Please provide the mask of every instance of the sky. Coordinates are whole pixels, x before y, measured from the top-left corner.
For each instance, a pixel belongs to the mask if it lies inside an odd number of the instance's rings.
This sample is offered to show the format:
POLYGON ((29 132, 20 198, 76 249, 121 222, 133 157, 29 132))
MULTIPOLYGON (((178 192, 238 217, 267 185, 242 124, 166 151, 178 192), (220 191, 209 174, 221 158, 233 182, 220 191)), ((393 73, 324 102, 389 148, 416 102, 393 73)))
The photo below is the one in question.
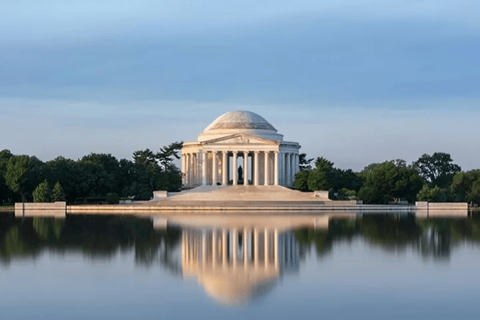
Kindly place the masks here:
POLYGON ((289 141, 299 142, 308 157, 324 157, 334 162, 336 167, 358 171, 371 163, 403 158, 409 164, 425 153, 446 152, 465 170, 479 169, 480 145, 480 2, 476 0, 423 0, 249 1, 230 1, 72 0, 17 0, 4 2, 0 11, 0 150, 9 149, 12 153, 35 155, 45 162, 59 156, 76 159, 90 153, 110 153, 117 157, 131 159, 133 151, 147 149, 156 150, 175 141, 191 141, 222 113, 235 110, 248 110, 263 116, 289 141))

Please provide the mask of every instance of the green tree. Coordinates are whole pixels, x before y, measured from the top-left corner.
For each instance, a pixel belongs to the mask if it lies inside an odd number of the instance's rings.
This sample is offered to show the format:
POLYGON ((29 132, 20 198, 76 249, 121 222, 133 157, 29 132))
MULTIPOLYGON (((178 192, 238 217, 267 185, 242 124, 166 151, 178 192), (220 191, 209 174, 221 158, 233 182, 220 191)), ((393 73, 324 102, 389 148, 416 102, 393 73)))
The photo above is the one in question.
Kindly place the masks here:
POLYGON ((63 201, 64 199, 64 194, 63 189, 59 181, 57 181, 52 191, 52 200, 55 201, 63 201))
POLYGON ((414 169, 422 178, 429 187, 439 186, 441 188, 448 188, 455 174, 461 171, 461 167, 456 164, 452 163, 453 161, 449 153, 436 152, 432 155, 424 154, 416 161, 411 165, 414 169))
POLYGON ((299 153, 299 169, 302 170, 312 170, 311 163, 313 160, 313 158, 307 158, 307 156, 305 153, 301 153, 300 155, 299 153))
POLYGON ((12 198, 12 191, 8 186, 5 180, 5 175, 7 171, 7 164, 10 158, 13 156, 9 150, 5 149, 5 150, 0 151, 0 204, 7 202, 11 202, 12 198))
POLYGON ((387 203, 391 201, 397 202, 401 199, 405 199, 411 202, 415 201, 416 196, 423 184, 421 178, 412 168, 407 166, 404 160, 396 160, 392 161, 387 161, 383 163, 369 166, 359 174, 364 183, 358 194, 358 198, 368 203, 387 203))
POLYGON ((166 171, 172 163, 174 159, 174 158, 179 159, 180 159, 179 153, 181 150, 183 143, 184 142, 174 142, 167 146, 162 147, 158 153, 156 154, 156 158, 157 158, 161 167, 164 171, 166 171))
POLYGON ((82 183, 85 177, 82 174, 80 166, 76 161, 59 156, 53 160, 47 162, 46 164, 49 169, 49 175, 48 180, 52 182, 54 181, 58 181, 63 189, 64 199, 68 202, 73 202, 79 197, 86 196, 88 191, 83 190, 84 185, 83 187, 82 183))
POLYGON ((33 192, 33 201, 36 202, 50 202, 52 197, 52 193, 47 180, 45 179, 44 181, 37 186, 33 192))
POLYGON ((439 186, 429 187, 426 183, 421 190, 419 192, 417 196, 417 200, 421 201, 438 202, 445 202, 449 200, 449 196, 448 191, 446 188, 440 188, 439 186))
POLYGON ((294 187, 297 190, 304 191, 309 191, 308 184, 308 177, 311 171, 312 170, 301 170, 295 174, 294 187))
MULTIPOLYGON (((295 189, 303 191, 307 191, 326 190, 330 191, 330 197, 335 199, 335 194, 337 194, 339 198, 348 198, 359 190, 362 184, 362 180, 351 170, 343 170, 334 167, 334 163, 322 157, 318 157, 315 161, 315 168, 311 169, 301 170, 296 174, 294 184, 295 189), (342 193, 342 190, 349 190, 346 194, 342 193)), ((312 161, 311 158, 308 162, 312 161)))
POLYGON ((329 182, 327 178, 327 174, 320 168, 317 168, 309 172, 308 179, 308 189, 311 191, 324 190, 328 190, 331 188, 331 184, 329 182))
POLYGON ((322 171, 326 173, 328 172, 332 172, 334 163, 322 157, 318 157, 315 162, 315 165, 316 169, 320 169, 322 171))
POLYGON ((331 184, 327 176, 333 171, 333 162, 330 161, 322 157, 318 157, 315 161, 315 169, 311 170, 308 176, 308 189, 311 191, 324 190, 328 190, 331 188, 331 184))
POLYGON ((117 174, 119 166, 117 159, 110 154, 97 154, 93 153, 83 157, 78 163, 79 174, 81 175, 82 179, 80 180, 79 189, 81 196, 100 197, 105 197, 109 193, 118 191, 118 185, 117 174))
POLYGON ((454 176, 453 181, 451 187, 452 191, 456 196, 455 200, 460 201, 465 201, 480 204, 480 170, 470 170, 472 171, 458 173, 454 176))

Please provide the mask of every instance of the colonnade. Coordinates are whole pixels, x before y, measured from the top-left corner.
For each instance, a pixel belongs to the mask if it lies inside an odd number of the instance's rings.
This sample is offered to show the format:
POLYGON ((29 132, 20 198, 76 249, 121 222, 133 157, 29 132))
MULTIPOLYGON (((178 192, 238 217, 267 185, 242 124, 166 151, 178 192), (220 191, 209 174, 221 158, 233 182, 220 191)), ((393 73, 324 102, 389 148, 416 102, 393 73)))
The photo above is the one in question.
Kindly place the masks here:
POLYGON ((299 171, 299 152, 275 151, 228 151, 200 150, 195 152, 182 151, 182 170, 183 182, 185 186, 210 185, 237 185, 241 183, 244 185, 275 185, 292 186, 295 174, 299 171), (241 165, 243 172, 243 181, 239 180, 238 169, 241 165))
POLYGON ((203 229, 184 229, 182 233, 182 259, 183 263, 190 263, 194 262, 206 266, 233 267, 235 268, 240 266, 257 268, 262 266, 266 268, 273 267, 277 269, 298 265, 299 253, 299 248, 294 236, 290 233, 280 232, 276 229, 258 228, 249 229, 247 228, 239 229, 235 228, 231 229, 224 228, 211 230, 203 229))

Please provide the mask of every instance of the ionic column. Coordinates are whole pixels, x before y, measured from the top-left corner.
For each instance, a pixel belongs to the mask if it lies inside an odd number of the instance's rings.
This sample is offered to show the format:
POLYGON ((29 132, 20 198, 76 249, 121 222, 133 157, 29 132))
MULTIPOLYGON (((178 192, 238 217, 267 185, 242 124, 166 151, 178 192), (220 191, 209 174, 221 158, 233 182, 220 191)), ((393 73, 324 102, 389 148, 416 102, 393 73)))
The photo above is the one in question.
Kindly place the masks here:
POLYGON ((224 186, 228 184, 228 162, 228 152, 226 151, 221 152, 223 153, 222 170, 222 185, 224 185, 224 186))
POLYGON ((238 233, 237 229, 233 229, 232 232, 232 247, 233 265, 234 269, 237 265, 238 253, 238 233))
POLYGON ((278 151, 275 151, 274 154, 274 185, 279 185, 279 163, 278 151))
POLYGON ((181 166, 182 180, 182 184, 185 185, 186 185, 186 154, 182 153, 181 166))
POLYGON ((195 183, 194 176, 194 169, 195 171, 194 162, 194 154, 190 153, 189 156, 189 185, 191 186, 195 183))
POLYGON ((299 170, 300 172, 300 157, 298 153, 295 153, 295 173, 296 175, 299 170))
POLYGON ((214 150, 212 153, 212 184, 214 187, 217 183, 217 154, 214 150))
POLYGON ((285 180, 285 153, 281 152, 279 153, 280 159, 280 164, 279 162, 280 170, 280 183, 283 187, 284 186, 286 185, 285 180))
POLYGON ((199 177, 198 170, 198 165, 199 153, 194 153, 193 156, 193 177, 194 185, 197 185, 199 180, 198 181, 199 177))
POLYGON ((185 185, 188 186, 189 184, 189 155, 187 154, 185 154, 185 185))
POLYGON ((244 177, 244 185, 247 186, 248 184, 248 155, 248 151, 244 151, 244 173, 243 171, 244 177))
POLYGON ((265 267, 269 266, 268 265, 269 257, 269 241, 268 237, 269 235, 268 230, 266 227, 264 230, 264 249, 265 247, 264 254, 264 259, 265 267))
POLYGON ((265 166, 265 178, 264 185, 269 185, 269 168, 270 170, 269 161, 269 152, 267 151, 264 152, 265 166))
POLYGON ((206 185, 207 183, 207 153, 208 152, 204 151, 202 153, 202 164, 201 162, 202 168, 202 185, 206 185))
POLYGON ((291 185, 293 186, 295 174, 295 155, 293 152, 291 155, 291 185))
POLYGON ((287 153, 286 156, 286 186, 290 186, 291 176, 290 159, 290 153, 287 153))
POLYGON ((253 172, 254 174, 253 181, 254 185, 258 185, 259 183, 259 151, 255 151, 254 154, 254 168, 253 172))
POLYGON ((233 154, 233 168, 232 172, 233 176, 232 178, 233 180, 233 185, 237 185, 238 184, 237 169, 237 151, 234 151, 233 154))

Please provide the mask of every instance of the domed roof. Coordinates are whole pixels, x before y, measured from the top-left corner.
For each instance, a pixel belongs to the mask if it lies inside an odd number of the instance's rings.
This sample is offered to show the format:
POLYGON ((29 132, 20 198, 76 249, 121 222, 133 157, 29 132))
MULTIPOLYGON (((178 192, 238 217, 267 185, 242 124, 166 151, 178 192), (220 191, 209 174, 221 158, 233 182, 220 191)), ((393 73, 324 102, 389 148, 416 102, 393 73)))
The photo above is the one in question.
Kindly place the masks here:
POLYGON ((216 130, 243 129, 264 130, 278 132, 271 124, 258 114, 252 112, 246 111, 232 111, 224 114, 219 117, 208 126, 204 131, 205 132, 216 130))

